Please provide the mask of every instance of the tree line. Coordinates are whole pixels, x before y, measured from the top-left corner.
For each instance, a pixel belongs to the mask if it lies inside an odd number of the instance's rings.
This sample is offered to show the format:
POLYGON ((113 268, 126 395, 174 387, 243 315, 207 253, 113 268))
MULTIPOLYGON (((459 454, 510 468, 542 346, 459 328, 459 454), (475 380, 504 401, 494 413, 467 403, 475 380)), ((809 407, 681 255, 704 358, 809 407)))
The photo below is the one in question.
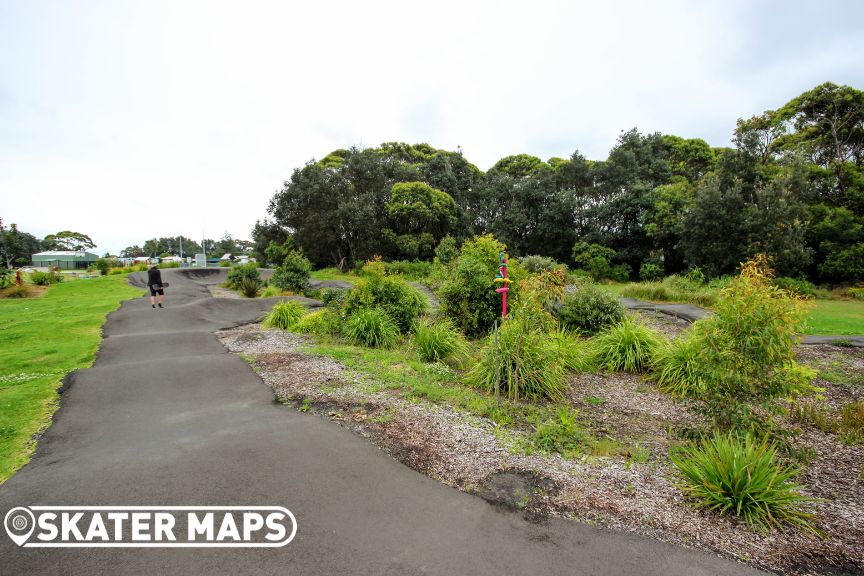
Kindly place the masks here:
POLYGON ((385 143, 376 148, 337 150, 296 170, 269 202, 268 216, 253 227, 253 250, 264 261, 268 246, 288 244, 301 250, 317 266, 349 266, 378 255, 388 259, 433 259, 436 246, 448 236, 458 241, 491 231, 515 256, 544 255, 572 265, 592 251, 607 253, 612 265, 635 278, 643 264, 651 263, 669 275, 697 266, 710 277, 734 272, 739 262, 756 253, 767 253, 779 274, 826 283, 847 283, 864 279, 864 91, 825 82, 777 108, 736 122, 732 147, 712 148, 703 140, 632 130, 622 133, 605 161, 588 160, 577 151, 569 158, 540 159, 524 153, 503 158, 485 173, 457 152, 436 149, 426 144, 385 143))

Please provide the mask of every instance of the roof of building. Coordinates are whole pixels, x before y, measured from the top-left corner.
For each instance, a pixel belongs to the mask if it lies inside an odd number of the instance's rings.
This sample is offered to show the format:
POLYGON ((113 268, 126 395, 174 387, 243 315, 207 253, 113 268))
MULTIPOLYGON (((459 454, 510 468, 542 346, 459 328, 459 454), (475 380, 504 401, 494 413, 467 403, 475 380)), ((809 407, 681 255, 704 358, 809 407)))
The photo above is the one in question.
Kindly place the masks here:
POLYGON ((87 256, 94 256, 99 257, 95 254, 89 253, 85 251, 47 251, 33 254, 33 256, 69 256, 74 257, 83 258, 87 256))

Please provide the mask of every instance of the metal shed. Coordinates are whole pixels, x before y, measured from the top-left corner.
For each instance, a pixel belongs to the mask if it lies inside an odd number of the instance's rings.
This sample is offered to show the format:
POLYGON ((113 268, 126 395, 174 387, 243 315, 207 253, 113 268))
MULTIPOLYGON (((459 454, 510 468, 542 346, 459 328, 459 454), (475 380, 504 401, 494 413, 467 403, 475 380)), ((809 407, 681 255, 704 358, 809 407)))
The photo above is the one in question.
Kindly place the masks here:
POLYGON ((35 267, 44 267, 51 268, 56 267, 62 270, 70 270, 85 269, 94 264, 99 257, 95 254, 82 251, 47 251, 32 255, 32 265, 35 267))

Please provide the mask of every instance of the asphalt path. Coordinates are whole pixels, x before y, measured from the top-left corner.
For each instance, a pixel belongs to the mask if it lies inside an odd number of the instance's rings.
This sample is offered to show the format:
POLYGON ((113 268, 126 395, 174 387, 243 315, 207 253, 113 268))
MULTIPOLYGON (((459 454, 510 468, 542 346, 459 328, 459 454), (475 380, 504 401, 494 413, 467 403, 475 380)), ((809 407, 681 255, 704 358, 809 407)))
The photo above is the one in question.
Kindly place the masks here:
MULTIPOLYGON (((64 393, 53 426, 42 436, 33 460, 0 488, 0 518, 15 506, 119 506, 268 505, 288 507, 299 521, 296 538, 285 547, 264 549, 141 548, 20 548, 0 533, 0 575, 23 574, 207 574, 424 574, 469 575, 545 574, 737 575, 758 573, 745 566, 705 553, 559 519, 534 523, 426 477, 398 463, 370 443, 331 422, 278 405, 271 392, 240 357, 227 353, 212 332, 255 320, 273 304, 272 300, 213 299, 205 285, 223 280, 221 274, 188 276, 188 271, 166 270, 166 309, 152 309, 146 297, 132 300, 110 315, 104 328, 105 338, 93 368, 76 373, 64 393)), ((143 286, 142 274, 132 280, 143 286)))

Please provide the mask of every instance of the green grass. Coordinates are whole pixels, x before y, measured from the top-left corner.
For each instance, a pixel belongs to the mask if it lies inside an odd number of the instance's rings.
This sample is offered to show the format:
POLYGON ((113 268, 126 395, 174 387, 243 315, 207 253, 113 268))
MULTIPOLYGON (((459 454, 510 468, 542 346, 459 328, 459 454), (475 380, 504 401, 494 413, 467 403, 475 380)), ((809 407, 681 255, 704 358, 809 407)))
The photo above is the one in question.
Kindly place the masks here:
POLYGON ((115 275, 52 285, 43 297, 30 299, 0 299, 0 482, 4 481, 28 461, 36 444, 30 439, 48 425, 58 403, 57 389, 64 375, 72 370, 90 366, 101 341, 101 327, 108 313, 116 309, 122 301, 142 294, 141 290, 128 285, 126 275, 115 275))
POLYGON ((354 284, 358 280, 357 276, 342 272, 335 268, 331 267, 311 272, 310 278, 321 281, 333 281, 337 280, 344 281, 354 284))
POLYGON ((817 335, 864 335, 864 301, 846 300, 816 300, 814 307, 809 316, 807 322, 806 334, 817 335))

